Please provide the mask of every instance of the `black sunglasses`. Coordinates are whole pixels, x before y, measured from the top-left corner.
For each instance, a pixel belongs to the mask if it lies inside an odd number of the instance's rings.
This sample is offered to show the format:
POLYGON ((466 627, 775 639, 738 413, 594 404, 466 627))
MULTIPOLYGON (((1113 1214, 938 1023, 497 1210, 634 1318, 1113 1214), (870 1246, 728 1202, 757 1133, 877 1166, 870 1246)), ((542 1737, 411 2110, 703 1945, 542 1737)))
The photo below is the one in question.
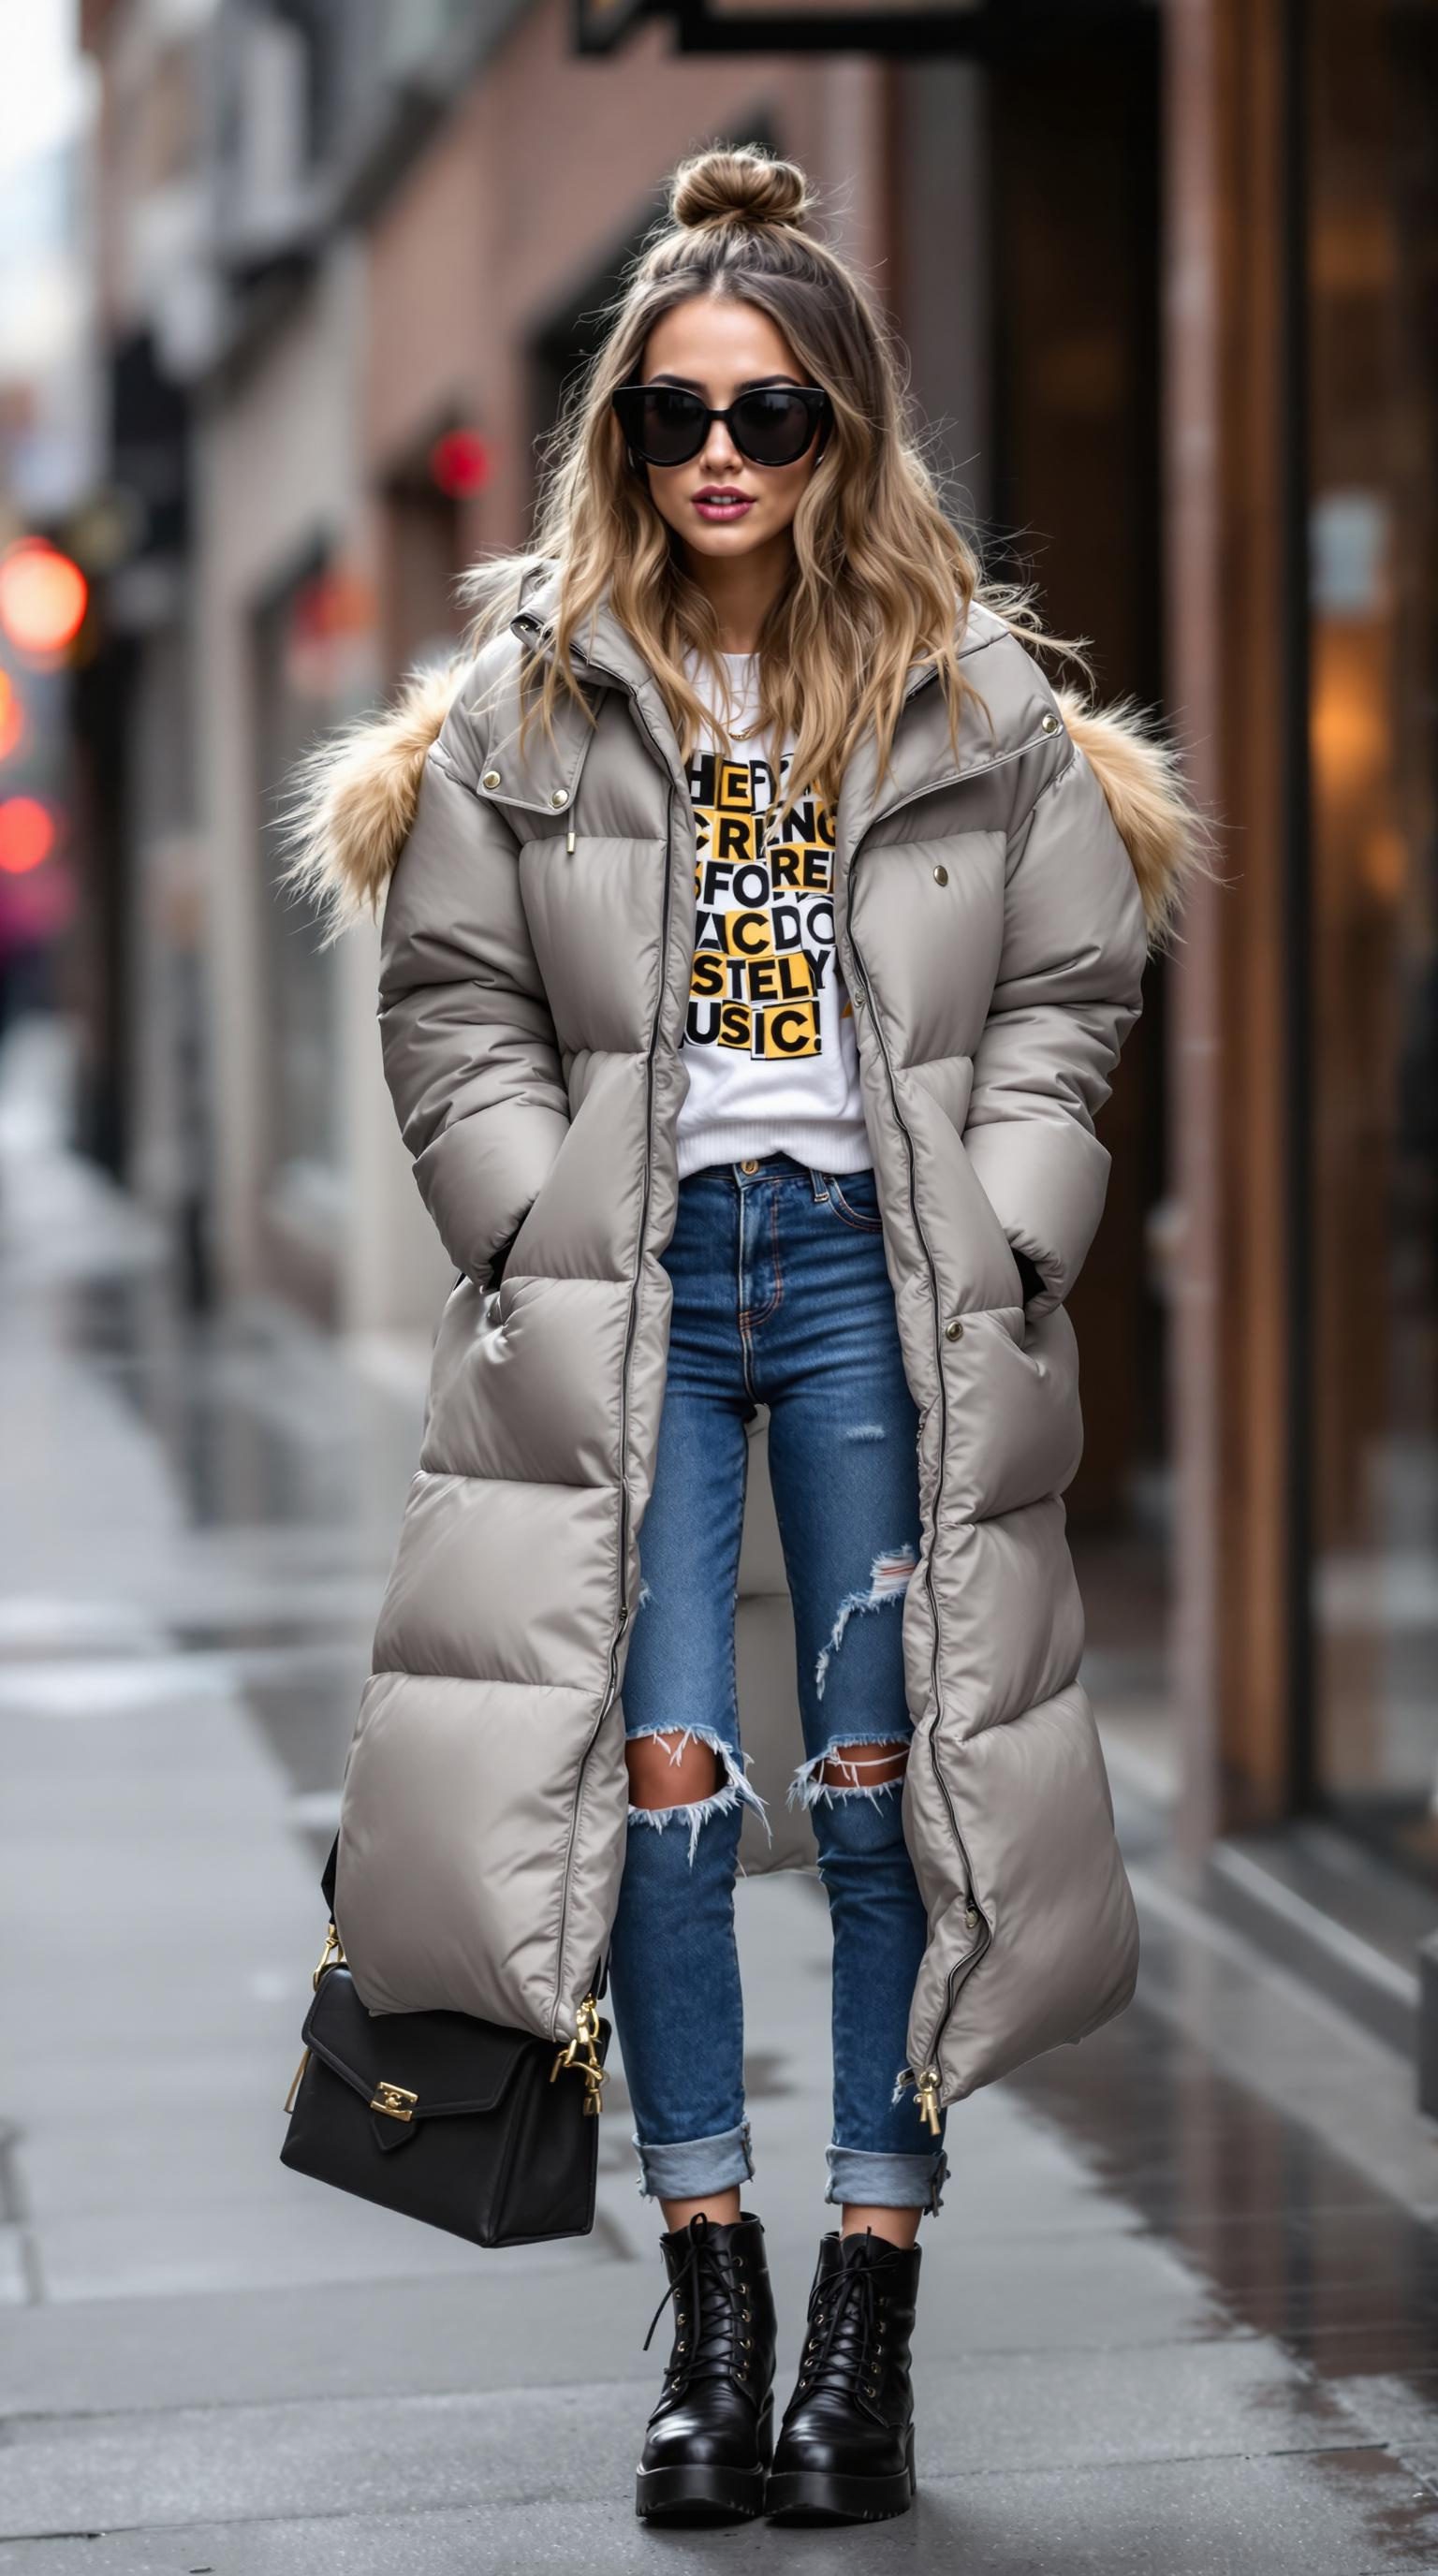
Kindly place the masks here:
POLYGON ((756 466, 781 467, 796 463, 811 446, 818 428, 830 415, 829 397, 821 388, 780 385, 756 388, 742 394, 725 410, 710 407, 692 391, 663 383, 625 385, 614 390, 611 400, 632 452, 650 466, 671 467, 687 463, 701 453, 713 421, 723 421, 738 452, 756 466))

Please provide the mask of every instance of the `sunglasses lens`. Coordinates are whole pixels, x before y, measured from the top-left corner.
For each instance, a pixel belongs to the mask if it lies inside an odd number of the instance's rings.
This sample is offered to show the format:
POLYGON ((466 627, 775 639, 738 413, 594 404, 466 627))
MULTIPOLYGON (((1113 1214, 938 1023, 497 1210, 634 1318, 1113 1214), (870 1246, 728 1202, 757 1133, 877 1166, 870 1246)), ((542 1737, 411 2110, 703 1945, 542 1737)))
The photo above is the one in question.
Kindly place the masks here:
POLYGON ((632 444, 647 462, 660 466, 681 464, 692 458, 701 448, 708 419, 704 408, 695 396, 677 388, 658 386, 627 395, 624 410, 624 426, 632 444))
POLYGON ((816 424, 810 407, 794 393, 777 388, 757 390, 742 397, 735 407, 730 421, 735 443, 752 462, 778 467, 795 462, 804 454, 812 441, 816 424))

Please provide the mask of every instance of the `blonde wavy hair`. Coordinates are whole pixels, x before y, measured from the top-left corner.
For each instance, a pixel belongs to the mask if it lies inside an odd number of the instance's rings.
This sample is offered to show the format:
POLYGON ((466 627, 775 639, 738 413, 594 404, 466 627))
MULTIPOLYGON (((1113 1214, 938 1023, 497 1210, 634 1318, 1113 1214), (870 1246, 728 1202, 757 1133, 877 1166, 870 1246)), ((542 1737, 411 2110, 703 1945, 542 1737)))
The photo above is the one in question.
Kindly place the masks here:
POLYGON ((858 740, 873 722, 881 777, 887 768, 909 666, 918 659, 935 665, 955 745, 965 697, 983 700, 964 675, 954 637, 975 595, 1032 645, 1064 654, 1088 670, 1079 641, 1045 634, 1024 587, 984 581, 977 553, 946 511, 911 413, 903 358, 887 323, 852 267, 814 232, 815 194, 796 164, 748 146, 703 151, 680 164, 670 184, 668 212, 639 251, 620 293, 602 316, 610 327, 569 396, 546 448, 532 551, 491 555, 465 576, 461 595, 472 613, 464 643, 471 654, 509 623, 530 570, 558 570, 552 657, 541 642, 525 649, 523 733, 537 716, 550 736, 561 689, 591 710, 568 654, 604 594, 653 675, 688 760, 707 712, 683 668, 686 652, 710 667, 723 705, 718 619, 639 475, 627 465, 624 434, 609 401, 614 388, 639 378, 650 333, 664 314, 694 296, 732 297, 750 303, 775 323, 807 378, 830 396, 833 427, 792 520, 793 570, 759 632, 760 731, 795 744, 789 779, 813 784, 831 804, 858 740))

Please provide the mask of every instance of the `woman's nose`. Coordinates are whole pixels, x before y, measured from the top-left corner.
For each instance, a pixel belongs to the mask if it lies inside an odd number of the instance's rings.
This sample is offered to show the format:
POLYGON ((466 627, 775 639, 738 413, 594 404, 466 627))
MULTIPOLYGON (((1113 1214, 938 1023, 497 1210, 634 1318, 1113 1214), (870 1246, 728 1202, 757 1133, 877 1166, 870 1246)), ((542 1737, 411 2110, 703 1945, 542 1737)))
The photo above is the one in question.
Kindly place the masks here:
POLYGON ((701 456, 701 461, 706 473, 716 480, 739 471, 743 461, 730 436, 726 424, 713 420, 701 456))

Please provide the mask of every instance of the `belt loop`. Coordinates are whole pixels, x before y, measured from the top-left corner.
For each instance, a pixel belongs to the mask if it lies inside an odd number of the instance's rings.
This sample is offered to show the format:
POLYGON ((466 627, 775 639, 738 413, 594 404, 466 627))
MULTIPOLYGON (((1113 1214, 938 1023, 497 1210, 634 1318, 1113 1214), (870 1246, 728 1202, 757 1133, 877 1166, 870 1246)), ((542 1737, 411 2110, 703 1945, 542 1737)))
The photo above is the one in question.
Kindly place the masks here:
POLYGON ((828 1198, 828 1175, 818 1168, 810 1166, 813 1199, 815 1203, 825 1202, 828 1198))

